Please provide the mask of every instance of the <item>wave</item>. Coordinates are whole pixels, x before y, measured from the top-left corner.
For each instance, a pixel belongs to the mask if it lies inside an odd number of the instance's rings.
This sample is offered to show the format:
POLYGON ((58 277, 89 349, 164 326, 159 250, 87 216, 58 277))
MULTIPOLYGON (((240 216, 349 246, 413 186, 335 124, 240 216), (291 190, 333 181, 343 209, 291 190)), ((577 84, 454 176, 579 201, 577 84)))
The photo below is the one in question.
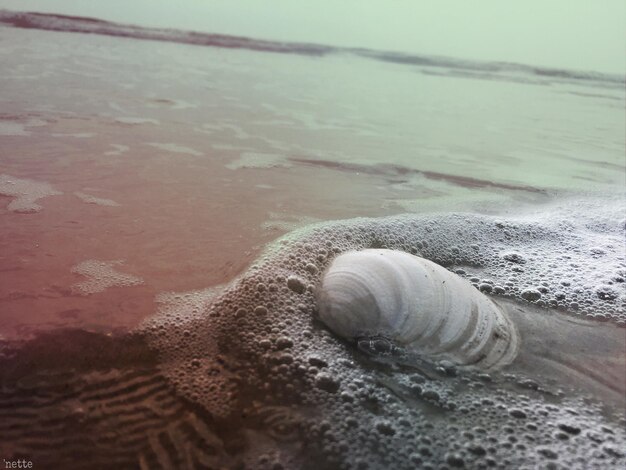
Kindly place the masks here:
MULTIPOLYGON (((534 78, 544 78, 568 80, 579 80, 601 82, 617 85, 623 85, 626 81, 624 76, 591 71, 578 71, 543 67, 507 62, 485 62, 465 60, 453 58, 427 56, 361 49, 351 49, 355 54, 387 62, 410 65, 434 67, 443 67, 454 70, 466 72, 480 72, 488 75, 493 79, 495 74, 517 73, 534 76, 534 78)), ((501 78, 509 80, 515 78, 502 76, 501 78)), ((475 74, 472 78, 476 78, 475 74)))
POLYGON ((184 31, 164 28, 150 28, 116 23, 90 18, 27 12, 16 12, 4 10, 0 10, 0 24, 19 28, 66 32, 84 33, 138 39, 171 42, 195 45, 226 48, 237 48, 268 52, 289 53, 318 56, 332 52, 335 48, 328 46, 309 44, 261 40, 244 37, 184 31))
POLYGON ((492 79, 537 84, 548 84, 555 81, 578 83, 583 82, 608 87, 623 88, 626 80, 623 75, 609 74, 591 71, 580 71, 543 67, 507 62, 486 62, 445 57, 410 54, 361 48, 352 48, 306 43, 254 39, 246 37, 178 30, 166 28, 153 28, 117 23, 91 18, 41 13, 0 10, 0 25, 19 28, 91 34, 180 43, 203 46, 314 56, 323 56, 333 54, 347 54, 363 58, 396 64, 420 67, 420 71, 427 73, 430 68, 446 69, 445 75, 467 78, 492 79), (510 74, 525 75, 525 79, 510 74))

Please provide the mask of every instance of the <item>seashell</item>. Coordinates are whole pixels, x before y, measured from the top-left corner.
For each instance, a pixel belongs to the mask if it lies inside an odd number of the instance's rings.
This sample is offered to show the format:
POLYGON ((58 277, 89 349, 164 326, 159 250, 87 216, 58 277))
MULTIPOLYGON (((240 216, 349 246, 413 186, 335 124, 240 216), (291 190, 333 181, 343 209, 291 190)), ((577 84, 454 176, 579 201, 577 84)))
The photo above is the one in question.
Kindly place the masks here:
POLYGON ((514 324, 494 302, 463 279, 431 261, 401 251, 382 249, 368 249, 344 253, 336 257, 324 273, 317 294, 319 318, 337 335, 352 340, 364 337, 381 336, 389 339, 408 350, 440 360, 448 360, 458 365, 473 366, 487 369, 508 364, 514 360, 518 350, 519 336, 514 324))

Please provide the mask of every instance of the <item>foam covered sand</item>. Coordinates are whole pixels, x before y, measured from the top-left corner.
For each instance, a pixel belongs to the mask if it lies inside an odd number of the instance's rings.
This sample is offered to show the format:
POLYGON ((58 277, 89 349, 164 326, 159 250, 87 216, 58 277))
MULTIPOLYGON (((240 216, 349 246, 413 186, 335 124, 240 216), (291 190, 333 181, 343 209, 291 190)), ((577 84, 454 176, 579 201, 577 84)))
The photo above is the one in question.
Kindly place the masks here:
MULTIPOLYGON (((524 315, 524 305, 562 312, 558 315, 574 315, 607 320, 615 325, 603 331, 607 342, 614 344, 608 354, 620 354, 620 328, 626 321, 624 278, 625 273, 623 203, 586 200, 545 207, 539 212, 506 216, 451 214, 363 219, 325 223, 299 230, 275 242, 258 262, 220 294, 196 292, 181 296, 179 308, 170 308, 146 324, 145 332, 161 354, 163 371, 179 393, 206 409, 216 420, 243 427, 252 399, 291 431, 270 448, 249 441, 252 468, 269 468, 278 463, 288 468, 432 468, 447 467, 555 468, 554 463, 576 468, 605 468, 624 464, 626 437, 620 399, 602 403, 580 382, 577 387, 558 380, 558 375, 512 368, 495 374, 457 370, 449 364, 430 364, 382 343, 364 348, 338 340, 316 320, 315 290, 321 274, 336 254, 355 249, 386 248, 416 253, 464 276, 483 292, 513 300, 508 309, 515 315, 524 315), (295 447, 287 442, 299 442, 303 447, 295 447)), ((575 337, 576 326, 572 323, 564 333, 575 337)), ((522 355, 533 355, 522 339, 522 355)), ((553 361, 559 362, 559 350, 551 351, 553 361)), ((577 350, 579 363, 587 359, 577 350)), ((553 334, 547 329, 532 334, 553 334)))
POLYGON ((6 206, 10 211, 22 213, 38 212, 43 208, 35 201, 50 196, 59 195, 63 193, 54 189, 49 183, 17 178, 4 174, 0 174, 0 194, 15 198, 6 206))
POLYGON ((200 156, 204 155, 202 152, 183 146, 173 143, 160 143, 152 142, 146 144, 161 150, 169 152, 184 154, 196 156, 200 156))
POLYGON ((116 207, 120 205, 120 204, 112 200, 104 198, 100 198, 81 192, 75 192, 74 194, 85 203, 98 205, 103 206, 116 207))
POLYGON ((226 165, 227 168, 232 170, 256 168, 264 168, 266 169, 278 167, 287 167, 291 166, 284 156, 277 154, 268 154, 249 152, 242 152, 239 159, 233 161, 226 165))
POLYGON ((111 287, 125 287, 139 285, 144 282, 141 278, 128 274, 120 272, 113 267, 122 264, 122 260, 110 261, 87 260, 80 263, 72 268, 72 272, 86 277, 86 280, 72 286, 73 290, 83 295, 88 295, 101 292, 111 287))

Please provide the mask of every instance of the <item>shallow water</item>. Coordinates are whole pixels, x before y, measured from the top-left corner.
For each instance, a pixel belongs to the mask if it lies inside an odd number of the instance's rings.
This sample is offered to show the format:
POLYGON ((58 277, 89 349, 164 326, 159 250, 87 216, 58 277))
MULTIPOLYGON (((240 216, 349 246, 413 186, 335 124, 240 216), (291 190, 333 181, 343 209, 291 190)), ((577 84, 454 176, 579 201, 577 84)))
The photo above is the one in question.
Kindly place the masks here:
POLYGON ((345 54, 318 56, 205 47, 93 35, 0 27, 0 53, 0 203, 0 336, 3 340, 0 458, 24 457, 46 466, 175 468, 213 466, 352 468, 411 468, 416 465, 618 467, 624 463, 625 330, 624 324, 624 90, 612 82, 529 76, 522 72, 468 74, 453 67, 410 65, 345 54), (369 355, 333 337, 315 318, 315 304, 280 290, 261 323, 238 317, 233 302, 260 304, 265 292, 250 300, 244 290, 257 285, 259 274, 250 265, 264 266, 273 279, 290 271, 289 255, 309 257, 323 269, 333 235, 349 229, 343 223, 323 225, 322 239, 305 230, 273 245, 268 258, 257 260, 267 245, 294 228, 320 221, 409 213, 434 215, 408 217, 405 222, 353 221, 371 245, 417 250, 497 296, 520 328, 523 346, 511 368, 492 374, 443 370, 435 364, 410 362, 405 355, 369 355), (522 297, 524 289, 546 287, 542 299, 531 304, 522 297), (289 244, 308 239, 314 249, 289 244), (380 229, 391 222, 396 236, 380 229))

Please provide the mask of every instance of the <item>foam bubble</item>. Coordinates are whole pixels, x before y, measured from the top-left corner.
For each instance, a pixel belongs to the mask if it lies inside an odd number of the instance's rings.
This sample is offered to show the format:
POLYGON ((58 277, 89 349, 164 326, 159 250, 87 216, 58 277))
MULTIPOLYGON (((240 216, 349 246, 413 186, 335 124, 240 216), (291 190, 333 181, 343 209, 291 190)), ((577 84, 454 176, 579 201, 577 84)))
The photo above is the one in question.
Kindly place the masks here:
POLYGON ((241 152, 240 158, 226 165, 226 168, 233 170, 256 168, 262 168, 289 167, 291 166, 283 155, 275 154, 251 152, 241 152))
MULTIPOLYGON (((185 308, 173 308, 147 323, 143 331, 160 354, 162 370, 178 393, 198 405, 242 439, 260 455, 273 454, 272 463, 301 467, 307 462, 321 468, 399 468, 461 466, 540 467, 555 461, 564 466, 605 468, 626 463, 620 450, 626 442, 621 404, 599 400, 583 379, 573 384, 561 379, 576 370, 598 370, 594 365, 613 350, 596 350, 572 358, 575 368, 558 375, 548 359, 540 367, 525 369, 515 363, 501 373, 488 374, 457 370, 453 365, 411 355, 384 338, 372 338, 360 345, 344 342, 322 327, 316 317, 315 288, 328 264, 340 253, 367 248, 387 248, 421 255, 465 276, 496 299, 505 297, 512 314, 523 316, 531 311, 547 322, 564 316, 601 315, 612 324, 602 324, 600 335, 626 320, 624 304, 623 201, 603 200, 542 207, 542 212, 503 217, 472 214, 441 214, 401 216, 322 223, 300 229, 274 242, 246 272, 204 303, 181 299, 185 308), (290 434, 299 446, 286 445, 277 433, 257 427, 276 407, 291 409, 298 420, 298 431, 290 434), (523 291, 536 290, 541 298, 526 300, 523 291), (591 247, 603 249, 602 262, 591 247), (580 367, 585 360, 592 364, 586 369, 580 367)), ((537 357, 539 350, 526 354, 523 348, 551 345, 563 347, 562 354, 573 354, 565 339, 588 335, 586 322, 581 331, 534 327, 530 342, 522 334, 521 357, 537 357)), ((578 328, 578 323, 567 321, 568 328, 578 328)), ((606 344, 616 336, 605 334, 606 344)))
POLYGON ((54 137, 68 137, 82 139, 91 138, 96 136, 98 134, 89 132, 84 132, 82 133, 51 133, 50 135, 54 137))
POLYGON ((6 207, 11 211, 21 213, 39 212, 42 208, 36 201, 42 198, 62 194, 61 192, 56 190, 48 183, 35 181, 27 179, 18 179, 5 174, 0 174, 0 194, 16 198, 6 207))
POLYGON ((261 226, 264 230, 271 231, 278 231, 287 232, 315 223, 320 222, 320 220, 312 217, 306 216, 293 217, 286 219, 284 214, 273 212, 268 212, 268 220, 264 222, 261 226))
POLYGON ((201 152, 188 147, 183 146, 173 143, 157 143, 153 142, 151 143, 147 143, 147 145, 169 152, 196 156, 200 156, 205 155, 201 152))
POLYGON ((85 193, 78 192, 73 193, 80 199, 84 202, 90 204, 97 204, 95 205, 114 207, 119 206, 119 203, 109 199, 101 198, 96 197, 85 193))
POLYGON ((125 287, 143 284, 143 280, 139 277, 117 271, 114 267, 123 263, 123 260, 108 261, 86 260, 73 267, 72 272, 83 276, 88 279, 72 286, 72 290, 83 295, 88 295, 101 292, 111 287, 125 287))

